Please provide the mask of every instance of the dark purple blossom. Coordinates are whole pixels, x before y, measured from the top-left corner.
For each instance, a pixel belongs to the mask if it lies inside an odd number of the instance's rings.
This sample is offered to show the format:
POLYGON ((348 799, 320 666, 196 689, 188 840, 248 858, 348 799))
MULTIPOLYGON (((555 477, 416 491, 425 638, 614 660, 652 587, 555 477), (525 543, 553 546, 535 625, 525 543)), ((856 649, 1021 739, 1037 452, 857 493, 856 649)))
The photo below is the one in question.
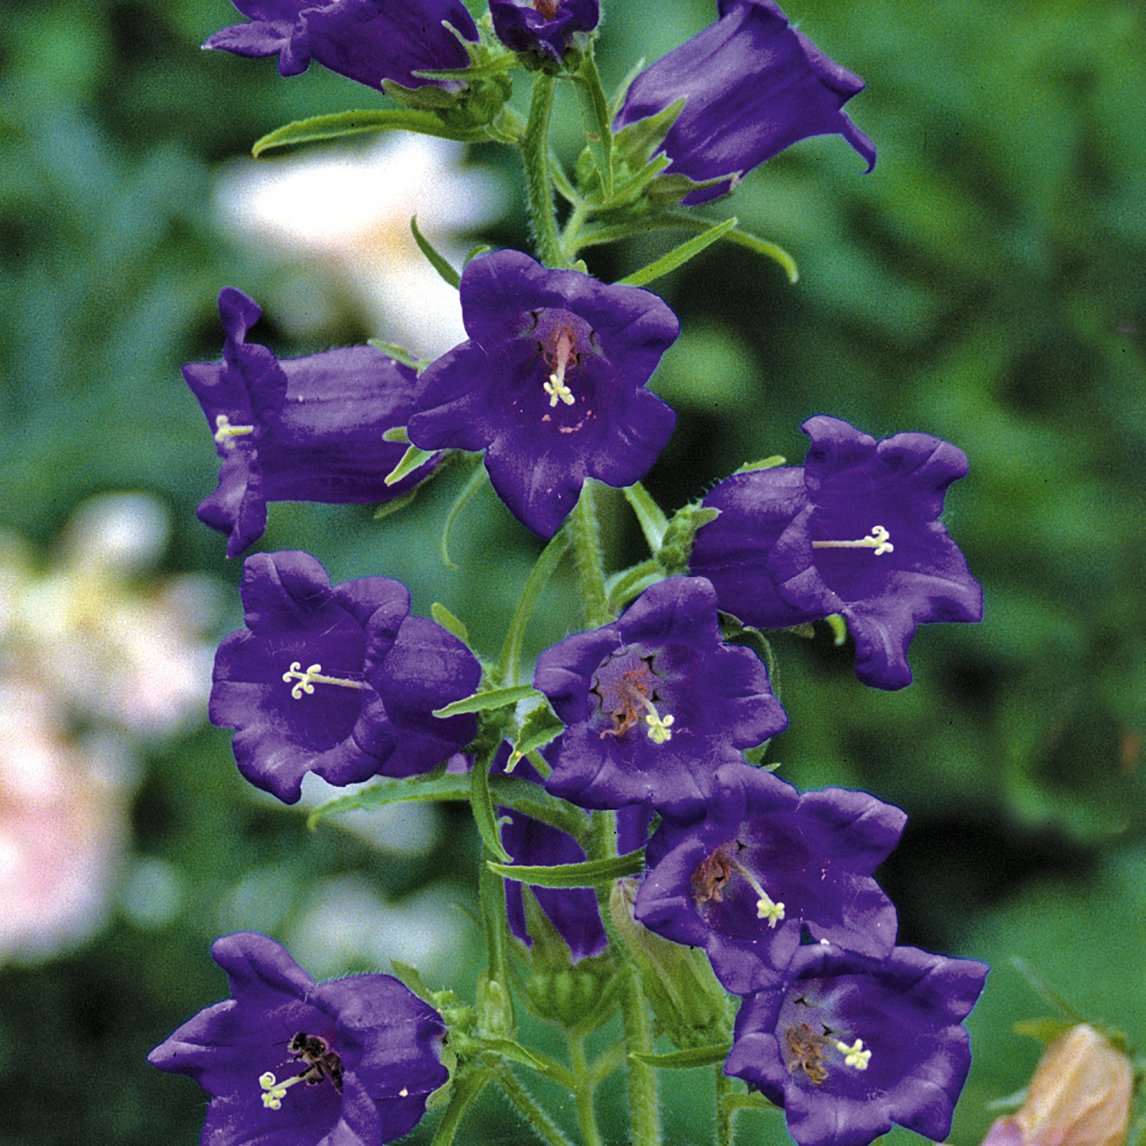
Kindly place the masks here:
POLYGON ((415 71, 465 68, 469 61, 467 50, 443 23, 448 23, 468 40, 477 41, 477 28, 461 0, 335 0, 325 3, 308 0, 234 0, 235 6, 250 22, 227 27, 207 38, 203 48, 218 49, 253 58, 279 54, 279 72, 286 77, 304 72, 313 58, 332 71, 379 90, 384 80, 393 80, 410 89, 435 82, 415 75, 415 71))
POLYGON ((837 948, 812 945, 798 950, 784 982, 746 997, 737 1018, 733 1046, 724 1071, 746 1080, 785 1110, 788 1129, 799 1146, 865 1146, 897 1124, 928 1138, 943 1141, 950 1129, 953 1111, 972 1061, 967 1033, 961 1024, 981 994, 988 968, 979 962, 933 955, 911 947, 898 947, 883 961, 842 953, 837 948))
POLYGON ((561 63, 575 34, 591 32, 597 25, 600 17, 599 0, 489 0, 494 29, 500 40, 513 51, 532 57, 540 62, 561 63))
POLYGON ((332 587, 321 564, 305 552, 287 551, 247 558, 241 588, 247 628, 227 635, 217 651, 208 715, 214 724, 237 729, 232 746, 240 771, 250 782, 290 804, 299 800, 302 778, 310 771, 339 786, 378 775, 397 777, 427 772, 473 738, 477 724, 471 714, 438 719, 431 712, 475 692, 480 679, 480 664, 464 644, 432 620, 409 616, 409 592, 402 583, 383 577, 367 577, 332 587))
POLYGON ((667 442, 674 424, 674 412, 644 387, 678 330, 678 321, 666 304, 649 292, 628 286, 606 285, 576 270, 548 270, 523 253, 504 249, 469 262, 461 279, 460 298, 468 339, 434 362, 423 374, 417 411, 409 420, 409 440, 423 449, 485 450, 485 464, 494 488, 513 513, 541 536, 552 536, 575 504, 587 476, 620 488, 642 478, 667 442))
POLYGON ((368 346, 337 349, 295 359, 277 359, 265 346, 245 341, 248 332, 262 314, 260 307, 242 292, 228 286, 219 293, 219 310, 225 335, 222 363, 191 363, 183 367, 184 377, 203 409, 223 463, 216 491, 199 505, 197 514, 204 523, 228 535, 227 555, 238 556, 264 533, 269 500, 293 500, 332 503, 381 503, 408 491, 432 470, 432 461, 390 487, 383 481, 403 457, 405 447, 382 441, 383 432, 404 424, 412 408, 417 384, 415 372, 368 346))
POLYGON ((635 917, 648 928, 679 943, 705 948, 718 978, 733 993, 746 994, 776 982, 799 946, 805 931, 842 949, 878 958, 890 953, 896 938, 896 909, 871 876, 898 841, 906 817, 902 811, 866 793, 836 788, 802 793, 768 772, 737 763, 718 770, 704 820, 685 825, 666 820, 654 835, 647 850, 648 872, 636 900, 635 917))
POLYGON ((592 631, 576 634, 540 654, 533 685, 546 694, 566 728, 553 747, 554 770, 546 785, 549 791, 583 807, 602 809, 642 803, 683 816, 698 815, 713 789, 713 775, 722 764, 740 762, 742 751, 784 730, 788 719, 770 689, 765 668, 750 650, 723 644, 718 630, 715 592, 704 578, 677 577, 652 585, 616 621, 592 631))
POLYGON ((739 178, 800 139, 822 134, 841 134, 872 168, 877 154, 874 145, 841 110, 843 104, 865 87, 861 79, 826 56, 799 31, 788 24, 787 17, 772 0, 717 0, 719 20, 650 66, 631 85, 616 120, 617 129, 658 113, 684 96, 684 107, 660 147, 671 161, 667 173, 683 175, 698 183, 723 178, 721 184, 695 191, 682 200, 687 204, 701 203, 728 192, 739 178))
POLYGON ((817 415, 803 424, 812 442, 803 467, 778 467, 733 475, 709 494, 704 504, 721 512, 719 518, 698 530, 690 570, 712 580, 722 609, 757 627, 786 627, 842 613, 856 641, 856 675, 867 684, 886 689, 899 689, 912 681, 905 653, 919 623, 981 620, 982 591, 940 520, 947 486, 967 472, 967 457, 955 446, 922 433, 902 433, 878 442, 839 419, 817 415))
POLYGON ((428 1095, 446 1081, 447 1071, 438 1058, 446 1027, 438 1013, 393 977, 379 974, 357 975, 316 984, 276 941, 249 931, 220 937, 213 945, 212 956, 229 977, 232 998, 202 1010, 151 1051, 148 1062, 163 1070, 190 1075, 210 1096, 202 1146, 343 1146, 391 1141, 409 1132, 423 1116, 428 1095))

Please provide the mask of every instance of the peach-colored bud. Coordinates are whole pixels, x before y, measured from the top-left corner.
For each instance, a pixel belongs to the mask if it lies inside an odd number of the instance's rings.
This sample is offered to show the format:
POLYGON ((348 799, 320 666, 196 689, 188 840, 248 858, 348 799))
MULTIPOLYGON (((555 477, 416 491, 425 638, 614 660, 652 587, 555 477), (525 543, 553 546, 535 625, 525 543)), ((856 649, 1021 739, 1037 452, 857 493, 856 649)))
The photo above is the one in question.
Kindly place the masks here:
POLYGON ((1089 1024, 1079 1024, 1052 1042, 1040 1061, 1029 1086, 1025 1103, 1015 1115, 995 1121, 981 1146, 1125 1146, 1134 1077, 1130 1060, 1089 1024))

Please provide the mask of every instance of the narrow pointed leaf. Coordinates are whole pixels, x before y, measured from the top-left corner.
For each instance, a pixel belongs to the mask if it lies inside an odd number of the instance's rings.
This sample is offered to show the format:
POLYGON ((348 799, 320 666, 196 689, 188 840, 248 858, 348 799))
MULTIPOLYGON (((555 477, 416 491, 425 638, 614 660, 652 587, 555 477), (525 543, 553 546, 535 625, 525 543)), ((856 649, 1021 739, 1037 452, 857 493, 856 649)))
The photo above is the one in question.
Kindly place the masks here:
POLYGON ((628 1056, 655 1068, 667 1069, 688 1068, 713 1065, 725 1061, 731 1049, 730 1044, 714 1044, 680 1051, 658 1054, 632 1053, 628 1056))
POLYGON ((510 862, 511 858, 501 842, 498 823, 491 796, 489 782, 489 762, 478 760, 470 772, 470 803, 476 826, 487 849, 505 863, 510 862))
POLYGON ((487 690, 479 692, 434 711, 433 715, 440 718, 447 718, 455 715, 485 711, 510 706, 526 698, 542 696, 530 685, 516 685, 508 687, 487 690))
POLYGON ((416 214, 410 220, 411 232, 421 252, 430 263, 444 281, 455 289, 459 288, 461 277, 459 273, 445 257, 439 253, 419 229, 416 214))
POLYGON ((425 451, 411 444, 397 465, 384 479, 386 486, 395 484, 434 457, 435 451, 425 451))
POLYGON ((584 861, 579 863, 549 866, 512 865, 488 862, 490 869, 502 877, 540 887, 561 888, 589 887, 608 884, 620 878, 639 873, 644 868, 644 848, 621 856, 584 861))
POLYGON ((465 624, 445 606, 438 601, 431 604, 431 615, 432 619, 452 634, 465 643, 469 642, 468 630, 465 624))
POLYGON ((618 280, 620 285, 644 286, 683 265, 735 229, 738 219, 734 216, 717 224, 679 245, 665 255, 642 268, 618 280))
POLYGON ((272 149, 299 144, 336 139, 353 135, 398 130, 409 131, 464 142, 476 141, 484 138, 484 133, 447 126, 438 115, 431 112, 402 108, 356 110, 312 117, 287 124, 264 135, 252 145, 252 154, 257 157, 272 149))
POLYGON ((637 517, 650 552, 655 553, 659 551, 668 525, 668 519, 657 503, 639 481, 623 490, 626 499, 637 517))

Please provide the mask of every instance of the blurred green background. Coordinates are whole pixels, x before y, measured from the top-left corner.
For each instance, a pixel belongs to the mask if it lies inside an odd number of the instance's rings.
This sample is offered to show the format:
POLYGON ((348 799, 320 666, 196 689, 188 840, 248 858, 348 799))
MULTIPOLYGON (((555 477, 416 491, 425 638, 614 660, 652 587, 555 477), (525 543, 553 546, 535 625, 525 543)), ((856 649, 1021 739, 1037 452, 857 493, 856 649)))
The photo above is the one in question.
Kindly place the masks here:
MULTIPOLYGON (((1049 1011, 1011 963, 1021 957, 1087 1017, 1146 1041, 1146 664, 1141 584, 1146 542, 1146 15, 1138 0, 821 0, 792 0, 785 10, 818 45, 869 83, 847 109, 881 149, 874 174, 835 136, 802 142, 748 178, 725 211, 791 250, 802 268, 798 285, 741 249, 716 248, 655 286, 682 317, 683 332, 652 384, 678 411, 677 434, 645 484, 671 509, 695 497, 744 461, 776 453, 803 458, 802 420, 833 413, 878 436, 913 428, 952 440, 971 456, 971 474, 948 495, 948 526, 986 589, 984 624, 923 628, 911 651, 917 683, 895 695, 863 688, 829 638, 781 643, 784 697, 793 725, 774 747, 786 777, 802 787, 838 784, 867 788, 910 814, 904 841, 881 874, 901 913, 901 942, 985 960, 995 968, 970 1024, 976 1059, 950 1141, 973 1146, 994 1116, 987 1104, 1024 1086, 1040 1050, 1011 1024, 1049 1011)), ((220 178, 295 160, 246 158, 251 141, 282 122, 320 112, 382 105, 382 97, 319 69, 284 81, 271 62, 198 52, 204 37, 239 18, 225 0, 49 0, 0 8, 0 524, 31 545, 30 579, 10 589, 9 610, 59 563, 59 538, 81 502, 104 491, 147 491, 170 513, 172 536, 151 582, 128 581, 131 593, 191 573, 221 582, 220 606, 201 623, 208 644, 239 623, 237 563, 224 561, 222 538, 196 522, 193 507, 215 486, 215 452, 178 367, 220 353, 215 294, 230 283, 260 299, 268 315, 255 335, 285 357, 374 336, 395 340, 325 256, 289 253, 222 221, 215 197, 220 178)), ((0 1141, 12 1146, 90 1141, 142 1144, 197 1142, 204 1107, 197 1087, 148 1068, 145 1053, 186 1017, 226 993, 208 945, 223 930, 272 932, 318 977, 420 959, 430 983, 471 989, 478 932, 451 901, 468 898, 477 848, 460 812, 388 821, 371 838, 331 822, 308 834, 303 815, 253 791, 236 774, 226 735, 200 716, 165 735, 123 733, 133 765, 119 787, 124 822, 117 858, 92 894, 105 898, 103 922, 52 954, 0 953, 0 1141)), ((481 652, 492 655, 538 546, 487 491, 467 506, 451 535, 452 571, 437 555, 443 520, 461 479, 437 481, 410 512, 374 524, 367 509, 274 505, 262 548, 307 548, 340 580, 379 572, 411 583, 418 613, 440 600, 467 622, 481 652)), ((640 58, 654 59, 713 19, 710 0, 611 2, 599 54, 608 85, 640 58)), ((463 163, 493 180, 485 226, 462 241, 525 246, 514 156, 472 147, 463 163)), ((709 1072, 674 1075, 666 1141, 704 1140, 709 1072)), ((615 279, 666 249, 671 235, 594 252, 593 273, 615 279)), ((530 636, 539 649, 575 624, 566 582, 555 583, 530 636)), ((465 1141, 520 1142, 515 1117, 493 1097, 480 1106, 465 1141)), ((607 502, 609 547, 616 562, 639 557, 639 535, 620 498, 607 502)), ((738 1142, 784 1142, 780 1121, 742 1115, 738 1142)), ((100 720, 60 709, 66 738, 87 745, 100 720)), ((580 146, 571 100, 559 144, 570 159, 580 146)), ((0 786, 0 832, 21 796, 0 786)), ((411 246, 399 226, 384 238, 408 262, 411 246)), ((21 659, 7 646, 0 667, 10 675, 21 659)), ((453 224, 419 212, 429 234, 453 224)))

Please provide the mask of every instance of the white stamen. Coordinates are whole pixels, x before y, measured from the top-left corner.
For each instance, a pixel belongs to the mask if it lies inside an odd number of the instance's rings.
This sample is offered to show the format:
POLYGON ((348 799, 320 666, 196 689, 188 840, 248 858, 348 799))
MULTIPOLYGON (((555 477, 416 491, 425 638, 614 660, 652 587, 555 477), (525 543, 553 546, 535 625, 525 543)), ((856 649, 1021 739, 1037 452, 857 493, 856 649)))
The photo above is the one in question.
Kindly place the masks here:
POLYGON ((255 425, 232 425, 226 415, 221 414, 215 417, 216 431, 213 439, 225 450, 234 449, 236 437, 253 433, 255 429, 255 425))
POLYGON ((309 666, 305 671, 301 671, 301 662, 296 661, 291 664, 290 669, 281 677, 284 682, 298 681, 291 690, 292 699, 300 699, 304 693, 309 695, 314 693, 314 682, 348 688, 361 689, 367 687, 364 682, 343 678, 321 675, 321 664, 316 663, 309 666))
POLYGON ((875 525, 871 528, 870 535, 860 539, 847 541, 841 540, 812 541, 812 548, 846 548, 871 549, 876 557, 893 551, 894 547, 889 541, 890 533, 883 525, 875 525))

